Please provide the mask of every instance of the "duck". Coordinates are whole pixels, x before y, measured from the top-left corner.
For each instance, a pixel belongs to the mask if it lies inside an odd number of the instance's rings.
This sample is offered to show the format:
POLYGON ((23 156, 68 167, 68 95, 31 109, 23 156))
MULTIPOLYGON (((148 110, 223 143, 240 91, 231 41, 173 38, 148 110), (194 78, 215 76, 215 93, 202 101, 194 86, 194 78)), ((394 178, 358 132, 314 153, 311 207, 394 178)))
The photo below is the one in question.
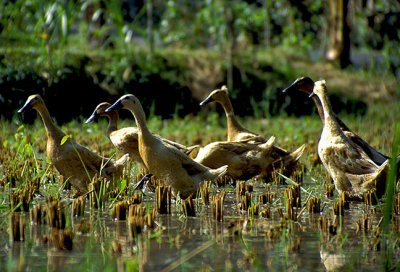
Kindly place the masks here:
POLYGON ((65 133, 55 125, 46 106, 44 101, 39 94, 29 96, 22 108, 18 110, 18 113, 22 113, 30 108, 36 110, 40 115, 45 127, 47 136, 46 151, 47 156, 58 172, 68 180, 76 191, 76 196, 84 194, 88 192, 88 186, 94 177, 102 177, 109 181, 114 182, 121 176, 124 167, 129 158, 129 154, 123 155, 120 159, 116 160, 100 156, 74 141, 71 137, 67 137, 65 133))
MULTIPOLYGON (((273 144, 275 140, 274 135, 265 143, 250 143, 221 141, 211 143, 203 147, 201 147, 195 159, 199 163, 213 169, 220 167, 224 165, 228 165, 226 176, 234 180, 247 180, 253 178, 267 180, 271 178, 271 174, 283 158, 277 158, 272 155, 274 148, 273 144)), ((303 148, 290 155, 292 160, 298 160, 304 150, 304 145, 303 148)))
MULTIPOLYGON (((138 146, 138 128, 134 127, 127 127, 119 129, 118 128, 119 115, 117 110, 106 112, 106 109, 112 106, 111 103, 103 102, 98 104, 93 112, 89 118, 84 122, 87 124, 92 122, 96 120, 101 116, 106 116, 109 121, 106 133, 108 138, 117 149, 123 154, 129 154, 129 159, 136 161, 147 171, 146 167, 139 153, 138 146)), ((154 135, 163 141, 188 154, 192 152, 198 152, 199 146, 187 147, 171 140, 169 140, 158 135, 154 135)))
MULTIPOLYGON (((347 138, 355 144, 365 152, 369 158, 373 161, 378 165, 382 165, 389 157, 381 153, 372 147, 364 140, 361 137, 351 130, 348 127, 335 113, 332 113, 332 118, 335 119, 340 128, 347 138)), ((310 77, 304 76, 296 79, 289 87, 285 88, 282 92, 288 93, 296 90, 304 92, 310 96, 313 91, 314 85, 314 81, 310 77)), ((312 98, 317 108, 318 113, 323 124, 325 121, 324 116, 324 112, 322 107, 321 102, 318 96, 314 95, 312 98)))
POLYGON ((186 198, 192 195, 195 197, 200 184, 204 181, 213 181, 224 175, 228 168, 227 164, 216 169, 211 169, 195 161, 187 155, 170 144, 162 140, 151 133, 147 125, 144 110, 138 98, 132 94, 127 94, 119 98, 111 107, 105 110, 109 112, 119 108, 123 108, 131 111, 135 119, 138 130, 138 149, 144 164, 149 171, 166 185, 171 187, 172 192, 174 196, 180 195, 181 198, 186 198))
MULTIPOLYGON (((269 140, 243 127, 236 119, 232 105, 228 95, 228 88, 224 85, 219 89, 214 90, 199 104, 202 106, 212 102, 218 102, 223 108, 227 118, 227 142, 240 142, 246 144, 266 144, 269 140)), ((292 152, 290 152, 276 145, 272 145, 269 155, 274 162, 271 166, 270 177, 265 179, 267 181, 271 181, 271 177, 275 174, 272 173, 283 170, 283 175, 290 176, 303 167, 299 164, 299 160, 305 149, 305 143, 296 150, 292 152)))
POLYGON ((236 117, 234 113, 233 107, 228 95, 228 89, 224 84, 220 89, 216 89, 210 93, 208 97, 202 101, 201 100, 200 106, 203 106, 212 102, 216 102, 220 104, 223 108, 227 118, 227 141, 230 142, 235 141, 239 141, 253 143, 266 143, 267 141, 265 138, 241 126, 236 117))
POLYGON ((376 190, 377 197, 381 197, 384 193, 386 185, 386 177, 389 165, 389 159, 380 165, 376 164, 367 154, 362 148, 349 139, 341 129, 333 111, 327 93, 327 89, 325 80, 321 80, 314 83, 313 91, 310 97, 318 96, 323 112, 324 119, 322 133, 318 145, 318 154, 324 166, 330 175, 334 182, 336 190, 340 193, 346 192, 352 200, 362 200, 365 193, 371 190, 376 190))

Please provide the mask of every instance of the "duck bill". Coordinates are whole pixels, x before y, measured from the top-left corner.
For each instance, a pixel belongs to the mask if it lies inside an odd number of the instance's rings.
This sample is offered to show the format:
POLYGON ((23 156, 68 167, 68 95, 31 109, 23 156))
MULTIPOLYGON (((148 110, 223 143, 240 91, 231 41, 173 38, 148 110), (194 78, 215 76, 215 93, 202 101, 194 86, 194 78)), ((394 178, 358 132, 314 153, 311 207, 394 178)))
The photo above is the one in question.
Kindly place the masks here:
POLYGON ((105 112, 109 112, 120 109, 122 108, 122 104, 120 100, 120 99, 118 100, 112 105, 105 110, 105 112))
POLYGON ((30 101, 27 101, 23 107, 18 110, 19 115, 20 114, 24 112, 26 110, 31 108, 31 104, 30 101))
POLYGON ((214 101, 214 100, 211 96, 209 97, 208 97, 200 103, 200 106, 202 106, 210 103, 214 101))
POLYGON ((98 115, 96 111, 95 110, 92 114, 85 122, 87 124, 94 121, 97 121, 99 117, 99 113, 98 115))
POLYGON ((316 94, 312 91, 309 96, 309 98, 311 98, 315 96, 316 94))
POLYGON ((293 82, 292 84, 283 90, 282 89, 282 93, 288 93, 293 90, 294 90, 296 86, 296 82, 293 82))

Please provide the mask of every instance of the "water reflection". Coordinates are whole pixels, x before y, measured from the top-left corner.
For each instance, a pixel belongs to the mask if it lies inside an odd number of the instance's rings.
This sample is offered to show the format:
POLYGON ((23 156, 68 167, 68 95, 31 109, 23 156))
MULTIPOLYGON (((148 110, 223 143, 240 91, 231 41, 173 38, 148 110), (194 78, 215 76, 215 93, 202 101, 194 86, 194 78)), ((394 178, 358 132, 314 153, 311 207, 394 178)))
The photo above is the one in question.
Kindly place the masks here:
POLYGON ((321 260, 323 264, 326 269, 326 271, 333 272, 343 271, 346 265, 346 261, 347 261, 346 255, 342 252, 335 252, 332 250, 328 250, 323 247, 321 247, 320 252, 321 260))
MULTIPOLYGON (((273 204, 260 204, 260 211, 267 208, 271 209, 271 219, 237 209, 235 190, 228 191, 224 203, 224 220, 220 222, 213 219, 210 205, 203 205, 200 199, 196 204, 196 217, 187 217, 183 216, 179 205, 173 204, 172 214, 156 216, 154 229, 143 228, 140 233, 131 233, 127 220, 114 220, 108 210, 103 211, 91 210, 88 205, 84 216, 72 217, 68 211, 67 229, 71 230, 73 234, 72 250, 65 249, 60 240, 62 231, 52 229, 46 224, 26 224, 25 242, 10 242, 7 234, 0 238, 0 256, 2 264, 7 263, 12 271, 33 270, 59 271, 67 267, 72 270, 102 270, 107 269, 126 272, 130 267, 140 271, 183 270, 266 270, 275 271, 288 270, 313 270, 342 271, 349 263, 349 252, 356 249, 367 255, 372 251, 378 251, 378 246, 368 247, 369 243, 359 238, 364 236, 373 239, 374 231, 362 231, 357 223, 365 221, 365 214, 368 214, 368 226, 377 226, 382 214, 375 209, 373 213, 361 204, 351 204, 351 209, 345 211, 342 218, 333 217, 330 199, 322 214, 309 214, 305 211, 296 222, 279 217, 278 208, 284 209, 284 196, 278 194, 273 204), (325 217, 328 228, 331 225, 337 228, 337 234, 321 229, 321 221, 325 217)), ((361 270, 367 266, 361 258, 350 260, 361 270)), ((266 189, 262 186, 254 186, 254 199, 266 189)), ((284 187, 271 187, 274 192, 282 191, 284 187)), ((369 270, 379 266, 373 263, 368 265, 369 270)), ((398 230, 398 219, 392 228, 398 230)), ((294 211, 298 216, 300 208, 295 208, 294 211)), ((221 193, 220 189, 216 188, 213 193, 221 193)), ((151 200, 143 205, 154 205, 151 200)))

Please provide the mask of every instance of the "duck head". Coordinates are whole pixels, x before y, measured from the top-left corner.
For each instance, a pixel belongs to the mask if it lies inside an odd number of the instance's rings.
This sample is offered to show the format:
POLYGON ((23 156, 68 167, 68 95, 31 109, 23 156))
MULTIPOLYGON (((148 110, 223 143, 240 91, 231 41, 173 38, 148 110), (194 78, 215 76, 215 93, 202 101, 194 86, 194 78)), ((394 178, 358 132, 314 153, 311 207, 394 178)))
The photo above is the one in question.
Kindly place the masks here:
POLYGON ((111 104, 107 102, 102 102, 104 103, 101 103, 97 106, 92 114, 85 122, 85 123, 89 123, 96 120, 101 116, 107 116, 106 109, 110 107, 111 105, 111 104))
POLYGON ((130 110, 133 109, 139 105, 141 105, 140 104, 139 100, 135 96, 131 94, 128 94, 121 97, 112 105, 105 110, 105 112, 110 112, 114 110, 121 109, 126 109, 130 110))
POLYGON ((220 102, 220 103, 224 101, 228 95, 228 90, 226 86, 225 85, 220 88, 222 89, 217 89, 211 92, 209 96, 200 103, 200 106, 202 106, 215 101, 216 102, 220 102))
POLYGON ((312 97, 316 95, 320 98, 325 95, 326 95, 326 81, 324 80, 320 80, 314 83, 314 85, 313 90, 309 96, 310 97, 312 97))
POLYGON ((18 113, 23 113, 25 110, 30 109, 38 109, 36 108, 40 105, 43 105, 44 103, 43 99, 39 96, 41 95, 35 94, 37 95, 33 95, 29 96, 23 107, 18 110, 18 113))
POLYGON ((311 78, 307 77, 299 77, 301 78, 297 78, 289 87, 286 88, 281 92, 288 93, 296 90, 301 91, 307 93, 309 96, 312 92, 314 87, 314 82, 311 78))

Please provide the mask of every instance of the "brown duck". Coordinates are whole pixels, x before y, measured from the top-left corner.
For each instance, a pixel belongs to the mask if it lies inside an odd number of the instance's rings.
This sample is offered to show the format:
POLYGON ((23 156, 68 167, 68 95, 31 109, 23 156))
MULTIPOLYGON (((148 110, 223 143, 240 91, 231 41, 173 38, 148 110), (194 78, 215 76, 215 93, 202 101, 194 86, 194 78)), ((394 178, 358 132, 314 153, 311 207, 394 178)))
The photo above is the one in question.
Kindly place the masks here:
POLYGON ((200 183, 206 180, 214 180, 225 174, 227 170, 227 165, 223 166, 217 169, 211 169, 195 161, 182 152, 171 145, 163 141, 158 137, 154 136, 147 127, 145 116, 141 103, 134 95, 129 94, 123 96, 114 103, 106 112, 111 111, 120 107, 130 110, 135 118, 138 130, 138 149, 143 162, 148 170, 167 185, 171 186, 173 194, 177 196, 178 192, 183 199, 191 195, 195 195, 200 183))
POLYGON ((389 165, 387 159, 383 164, 379 166, 357 145, 346 136, 341 129, 333 111, 327 95, 326 85, 324 80, 315 82, 311 96, 317 95, 321 104, 324 118, 323 129, 320 140, 318 144, 318 154, 323 164, 331 176, 334 182, 336 189, 340 192, 347 192, 351 198, 361 199, 364 193, 372 189, 376 189, 378 197, 383 195, 385 189, 386 177, 389 165))
MULTIPOLYGON (((226 86, 222 86, 222 87, 211 92, 208 97, 201 102, 200 105, 205 105, 214 101, 222 105, 227 118, 227 142, 240 142, 250 144, 262 144, 267 143, 267 140, 263 137, 243 127, 236 119, 232 105, 228 95, 228 90, 226 86)), ((305 145, 300 146, 295 152, 291 152, 272 144, 269 156, 274 162, 271 167, 271 172, 284 169, 283 174, 290 177, 298 168, 302 168, 298 164, 299 159, 304 151, 305 145)))
MULTIPOLYGON (((343 133, 355 144, 359 146, 368 156, 368 157, 378 165, 382 165, 389 157, 382 154, 378 151, 372 147, 359 136, 348 128, 342 120, 333 112, 332 118, 334 118, 338 124, 343 133)), ((283 90, 283 92, 288 92, 292 91, 297 90, 307 93, 309 96, 312 92, 314 87, 314 82, 311 78, 307 77, 300 77, 293 82, 290 86, 283 90)), ((321 103, 320 99, 315 94, 312 98, 317 108, 317 110, 323 124, 325 123, 324 116, 324 112, 321 103)))
POLYGON ((264 137, 260 136, 255 133, 248 130, 242 126, 240 124, 237 120, 230 100, 228 94, 228 90, 226 86, 222 86, 221 89, 217 89, 211 92, 209 96, 200 103, 200 106, 202 106, 212 102, 216 102, 220 104, 223 108, 225 112, 227 119, 227 141, 229 142, 236 141, 240 141, 254 143, 264 143, 268 141, 264 137))
MULTIPOLYGON (((267 179, 273 171, 276 163, 278 163, 271 154, 274 149, 273 144, 276 137, 272 137, 265 143, 259 144, 255 144, 239 142, 213 142, 201 148, 200 149, 195 160, 196 161, 210 168, 214 169, 228 164, 228 170, 226 174, 230 178, 238 180, 246 180, 254 177, 263 179, 267 179)), ((297 160, 302 155, 303 150, 297 151, 298 157, 292 159, 297 160)))
POLYGON ((21 113, 29 108, 33 108, 38 112, 42 119, 46 130, 47 140, 46 153, 51 162, 59 172, 63 176, 68 179, 71 184, 77 191, 77 195, 88 192, 88 186, 94 176, 103 177, 110 181, 114 181, 119 178, 122 173, 123 168, 128 159, 129 155, 125 155, 115 162, 115 160, 99 156, 86 148, 76 143, 73 139, 69 138, 62 144, 61 143, 66 134, 55 125, 42 98, 38 95, 30 95, 25 104, 17 113, 21 113))
MULTIPOLYGON (((139 153, 138 146, 138 128, 134 127, 129 127, 118 129, 118 125, 119 117, 117 109, 107 112, 105 110, 111 106, 111 104, 107 102, 102 102, 97 106, 92 114, 84 123, 89 123, 97 119, 101 116, 107 116, 109 121, 107 129, 107 136, 116 148, 123 154, 128 153, 131 159, 138 162, 147 170, 139 153)), ((188 154, 199 147, 196 146, 192 147, 187 147, 183 145, 167 139, 163 138, 158 135, 154 135, 163 141, 188 154)))

